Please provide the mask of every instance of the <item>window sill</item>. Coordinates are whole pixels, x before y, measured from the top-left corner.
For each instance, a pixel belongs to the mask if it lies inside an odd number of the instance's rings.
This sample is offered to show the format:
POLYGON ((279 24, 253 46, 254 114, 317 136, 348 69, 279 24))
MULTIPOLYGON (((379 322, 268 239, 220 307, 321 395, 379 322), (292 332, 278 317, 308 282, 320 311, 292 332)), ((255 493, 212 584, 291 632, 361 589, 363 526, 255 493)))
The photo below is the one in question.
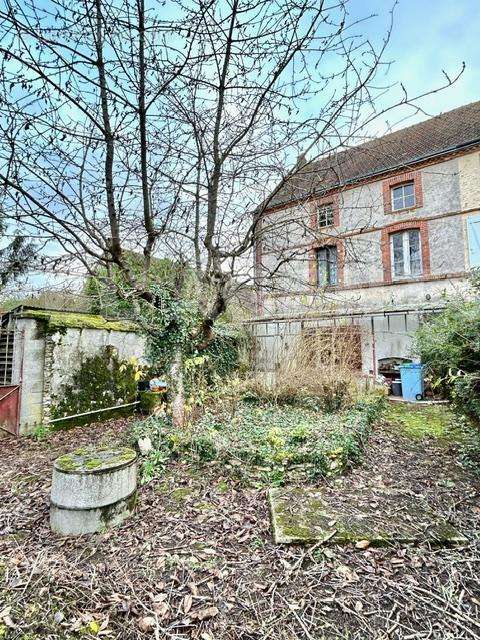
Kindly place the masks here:
POLYGON ((326 285, 316 284, 315 283, 314 288, 318 290, 321 289, 324 291, 335 291, 342 288, 342 284, 338 283, 336 284, 326 285))
POLYGON ((422 208, 422 205, 417 204, 413 206, 401 209, 395 209, 385 210, 384 213, 389 214, 398 214, 405 213, 416 210, 417 209, 422 208))
POLYGON ((392 278, 390 282, 392 284, 401 284, 413 282, 418 281, 422 281, 427 274, 422 273, 414 276, 404 276, 400 278, 392 278))

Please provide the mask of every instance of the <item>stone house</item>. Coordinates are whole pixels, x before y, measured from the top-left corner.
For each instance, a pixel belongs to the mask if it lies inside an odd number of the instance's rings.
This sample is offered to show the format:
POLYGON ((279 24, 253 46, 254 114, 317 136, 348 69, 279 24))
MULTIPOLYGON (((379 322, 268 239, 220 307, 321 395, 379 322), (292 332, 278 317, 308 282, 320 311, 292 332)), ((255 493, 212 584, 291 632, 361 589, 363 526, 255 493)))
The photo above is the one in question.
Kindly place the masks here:
POLYGON ((480 102, 476 102, 309 164, 302 157, 299 172, 273 199, 260 221, 255 250, 257 293, 257 314, 251 325, 256 339, 256 363, 259 370, 272 372, 297 338, 308 332, 333 332, 332 327, 349 327, 349 339, 358 357, 358 367, 365 374, 376 375, 389 365, 390 359, 412 358, 412 334, 426 314, 439 312, 448 297, 467 290, 467 278, 470 268, 480 266, 480 102))
POLYGON ((140 360, 144 354, 145 340, 137 332, 133 324, 124 320, 110 319, 88 313, 51 310, 25 306, 20 306, 1 316, 0 347, 0 429, 16 435, 30 433, 37 425, 49 423, 52 399, 59 396, 63 387, 69 383, 82 358, 99 353, 104 347, 113 346, 120 359, 128 359, 134 356, 140 360))

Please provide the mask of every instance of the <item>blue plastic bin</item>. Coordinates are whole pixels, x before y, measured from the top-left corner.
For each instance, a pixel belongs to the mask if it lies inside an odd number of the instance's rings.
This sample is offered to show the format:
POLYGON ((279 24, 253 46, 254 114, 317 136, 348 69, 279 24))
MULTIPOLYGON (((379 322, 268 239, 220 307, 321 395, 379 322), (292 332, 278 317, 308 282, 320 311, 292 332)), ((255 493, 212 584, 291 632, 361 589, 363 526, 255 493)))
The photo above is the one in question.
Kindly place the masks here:
POLYGON ((424 390, 423 365, 412 363, 411 364, 400 365, 400 374, 402 385, 402 395, 405 400, 415 401, 424 397, 424 390))

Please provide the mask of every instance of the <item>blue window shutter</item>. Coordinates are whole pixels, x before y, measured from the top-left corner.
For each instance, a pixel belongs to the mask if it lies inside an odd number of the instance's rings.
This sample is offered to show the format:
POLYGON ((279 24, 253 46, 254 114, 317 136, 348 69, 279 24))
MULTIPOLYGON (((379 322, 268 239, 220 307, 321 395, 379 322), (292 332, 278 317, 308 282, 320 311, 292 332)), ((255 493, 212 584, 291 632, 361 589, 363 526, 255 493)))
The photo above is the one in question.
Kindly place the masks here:
POLYGON ((467 222, 469 252, 469 261, 470 267, 480 267, 480 214, 476 214, 468 217, 467 222))

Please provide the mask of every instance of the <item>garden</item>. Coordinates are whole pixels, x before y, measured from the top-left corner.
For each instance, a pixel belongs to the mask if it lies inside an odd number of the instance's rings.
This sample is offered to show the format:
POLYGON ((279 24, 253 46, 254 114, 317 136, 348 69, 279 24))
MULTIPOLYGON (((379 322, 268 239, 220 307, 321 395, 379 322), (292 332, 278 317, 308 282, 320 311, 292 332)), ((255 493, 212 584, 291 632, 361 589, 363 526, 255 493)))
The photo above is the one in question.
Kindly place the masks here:
POLYGON ((416 408, 388 404, 382 390, 361 393, 347 367, 336 354, 330 362, 312 363, 307 376, 302 351, 278 370, 275 384, 242 371, 242 363, 227 349, 231 370, 215 371, 213 359, 192 355, 185 380, 186 422, 182 428, 175 427, 168 403, 153 406, 151 415, 118 418, 69 430, 38 430, 30 439, 0 441, 4 465, 0 488, 0 638, 116 638, 283 639, 474 638, 480 636, 478 621, 480 584, 478 578, 480 515, 478 478, 465 462, 466 442, 462 419, 445 406, 416 408), (136 511, 121 526, 74 538, 55 536, 48 522, 52 461, 68 451, 121 445, 134 446, 140 455, 140 489, 136 511), (333 533, 311 544, 275 543, 268 498, 272 491, 303 491, 309 487, 319 492, 339 514, 353 509, 367 520, 410 527, 418 541, 392 540, 379 544, 373 539, 335 541, 341 522, 334 516, 326 524, 333 533), (418 513, 435 513, 462 535, 450 546, 422 538, 418 513), (413 501, 418 511, 408 511, 413 501))

